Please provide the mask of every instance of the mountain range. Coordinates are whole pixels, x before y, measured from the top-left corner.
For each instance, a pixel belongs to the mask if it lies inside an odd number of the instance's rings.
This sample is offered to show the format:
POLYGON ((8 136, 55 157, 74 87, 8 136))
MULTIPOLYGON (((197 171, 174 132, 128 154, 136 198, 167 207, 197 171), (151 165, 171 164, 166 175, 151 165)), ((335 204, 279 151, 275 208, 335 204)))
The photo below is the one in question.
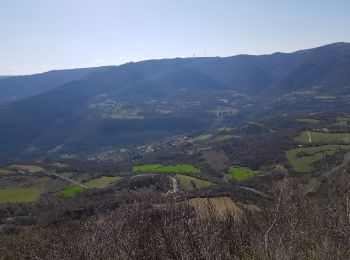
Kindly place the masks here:
POLYGON ((38 157, 50 154, 78 153, 86 153, 105 148, 135 145, 157 140, 168 136, 193 132, 252 118, 262 111, 268 112, 277 107, 287 106, 290 113, 303 109, 307 110, 313 107, 323 108, 348 104, 350 95, 350 43, 335 43, 326 46, 289 53, 276 53, 269 55, 240 55, 222 58, 218 57, 184 58, 152 60, 107 67, 53 71, 27 76, 13 76, 0 78, 0 159, 9 160, 38 157))

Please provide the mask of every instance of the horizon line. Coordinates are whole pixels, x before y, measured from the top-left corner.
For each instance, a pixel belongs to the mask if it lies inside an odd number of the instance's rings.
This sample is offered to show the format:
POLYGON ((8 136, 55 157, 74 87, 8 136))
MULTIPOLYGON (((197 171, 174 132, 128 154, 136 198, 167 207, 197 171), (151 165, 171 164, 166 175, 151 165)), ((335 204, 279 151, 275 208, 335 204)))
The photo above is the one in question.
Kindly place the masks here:
POLYGON ((52 69, 39 71, 34 73, 22 74, 6 74, 0 75, 0 77, 6 78, 13 77, 29 76, 34 75, 47 73, 57 71, 71 70, 86 69, 92 68, 111 67, 117 67, 132 63, 136 63, 149 61, 170 60, 176 59, 211 58, 229 58, 239 56, 266 56, 276 54, 278 53, 283 54, 290 54, 295 53, 300 51, 304 51, 316 49, 328 46, 342 44, 350 44, 349 42, 338 41, 340 42, 335 42, 308 48, 284 52, 277 51, 268 53, 254 54, 242 53, 233 55, 223 56, 196 56, 195 53, 192 57, 190 56, 166 57, 160 58, 149 58, 137 60, 131 60, 118 64, 113 64, 97 66, 90 66, 74 67, 54 68, 52 69))

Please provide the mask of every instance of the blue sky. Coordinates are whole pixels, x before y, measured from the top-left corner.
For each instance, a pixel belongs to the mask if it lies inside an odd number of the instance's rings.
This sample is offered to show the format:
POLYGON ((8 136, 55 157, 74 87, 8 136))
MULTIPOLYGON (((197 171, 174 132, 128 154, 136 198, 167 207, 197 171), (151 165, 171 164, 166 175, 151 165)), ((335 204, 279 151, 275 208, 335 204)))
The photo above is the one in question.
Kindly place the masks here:
POLYGON ((346 0, 199 0, 0 0, 0 75, 27 74, 55 69, 109 65, 154 58, 197 56, 229 56, 242 53, 255 54, 266 54, 278 51, 288 52, 300 49, 313 47, 340 41, 350 42, 350 1, 346 0))

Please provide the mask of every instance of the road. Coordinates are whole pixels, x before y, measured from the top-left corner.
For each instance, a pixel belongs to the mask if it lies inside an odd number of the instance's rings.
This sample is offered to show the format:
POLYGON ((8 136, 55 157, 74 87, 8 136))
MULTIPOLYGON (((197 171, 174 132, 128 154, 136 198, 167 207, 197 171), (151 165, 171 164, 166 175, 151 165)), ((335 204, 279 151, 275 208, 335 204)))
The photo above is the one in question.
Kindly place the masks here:
POLYGON ((50 172, 48 172, 47 175, 55 176, 56 177, 72 183, 73 184, 80 186, 84 188, 90 188, 85 185, 79 182, 64 176, 62 176, 56 173, 50 172))
POLYGON ((313 143, 312 142, 312 140, 311 136, 310 131, 307 131, 309 144, 313 143))
POLYGON ((327 178, 334 173, 338 171, 347 166, 347 165, 350 161, 350 152, 349 152, 345 154, 344 157, 342 164, 338 165, 334 167, 323 175, 322 177, 324 177, 321 179, 327 178))
POLYGON ((273 199, 273 197, 264 192, 261 191, 254 188, 243 186, 239 186, 239 188, 249 191, 265 198, 272 199, 273 199))

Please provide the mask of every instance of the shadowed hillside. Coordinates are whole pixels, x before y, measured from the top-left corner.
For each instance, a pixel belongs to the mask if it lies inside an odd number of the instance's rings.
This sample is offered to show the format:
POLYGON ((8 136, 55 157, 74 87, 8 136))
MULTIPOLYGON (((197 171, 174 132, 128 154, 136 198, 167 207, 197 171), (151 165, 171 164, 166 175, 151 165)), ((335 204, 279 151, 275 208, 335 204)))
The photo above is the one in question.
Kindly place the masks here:
POLYGON ((197 58, 154 60, 135 63, 129 63, 116 67, 50 72, 38 75, 0 79, 0 85, 5 91, 1 92, 0 99, 4 100, 10 97, 10 89, 18 93, 20 88, 28 89, 21 92, 23 96, 46 92, 5 105, 0 108, 0 142, 3 148, 0 155, 2 158, 31 157, 42 155, 58 146, 64 146, 64 150, 76 153, 90 151, 108 146, 131 145, 148 142, 172 135, 210 128, 213 124, 218 125, 223 121, 222 115, 232 122, 263 112, 267 115, 271 112, 305 110, 317 107, 321 109, 342 105, 350 91, 350 43, 337 43, 317 48, 291 53, 279 53, 258 56, 242 55, 225 58, 197 58), (340 102, 322 102, 328 98, 334 100, 338 97, 344 99, 340 102), (301 94, 309 101, 298 99, 301 94), (278 109, 281 99, 283 108, 278 109))

